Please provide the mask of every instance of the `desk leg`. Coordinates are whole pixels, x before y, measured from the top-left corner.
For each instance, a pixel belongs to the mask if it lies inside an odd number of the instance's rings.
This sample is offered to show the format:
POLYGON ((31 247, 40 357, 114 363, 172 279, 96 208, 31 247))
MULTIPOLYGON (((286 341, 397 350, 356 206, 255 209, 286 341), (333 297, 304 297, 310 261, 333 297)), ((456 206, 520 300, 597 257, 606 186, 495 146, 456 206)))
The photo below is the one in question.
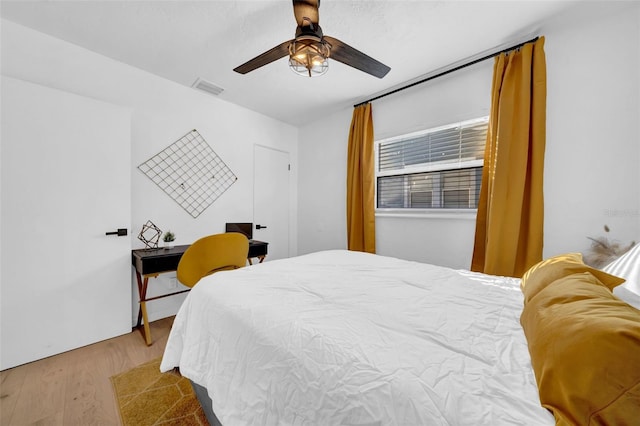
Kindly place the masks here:
MULTIPOLYGON (((259 255, 261 256, 257 256, 259 263, 263 263, 263 262, 265 259, 266 255, 259 255)), ((252 258, 249 258, 247 259, 250 266, 253 265, 252 258)))
POLYGON ((146 295, 148 283, 148 277, 142 278, 139 272, 136 271, 136 275, 139 294, 140 299, 137 326, 138 329, 141 325, 141 321, 143 321, 144 331, 143 333, 147 346, 150 346, 152 343, 149 324, 148 319, 146 307, 146 295))

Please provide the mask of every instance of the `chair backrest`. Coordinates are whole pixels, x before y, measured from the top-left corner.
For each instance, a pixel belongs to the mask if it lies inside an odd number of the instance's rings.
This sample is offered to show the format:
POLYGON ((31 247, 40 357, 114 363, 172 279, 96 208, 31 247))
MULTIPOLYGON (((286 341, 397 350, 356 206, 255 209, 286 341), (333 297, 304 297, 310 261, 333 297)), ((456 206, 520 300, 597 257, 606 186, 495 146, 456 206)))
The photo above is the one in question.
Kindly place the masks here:
POLYGON ((249 243, 247 237, 240 233, 233 232, 229 233, 217 234, 201 238, 193 243, 184 253, 180 260, 177 270, 177 279, 185 286, 192 287, 203 277, 222 270, 236 269, 246 265, 249 247, 249 243))

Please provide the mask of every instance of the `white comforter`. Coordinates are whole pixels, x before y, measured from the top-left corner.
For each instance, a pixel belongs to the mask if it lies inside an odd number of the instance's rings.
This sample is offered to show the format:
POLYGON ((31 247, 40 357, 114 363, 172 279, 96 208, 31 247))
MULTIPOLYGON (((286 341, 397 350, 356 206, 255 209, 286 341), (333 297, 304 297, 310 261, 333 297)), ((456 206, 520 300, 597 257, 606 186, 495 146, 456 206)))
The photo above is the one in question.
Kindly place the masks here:
POLYGON ((529 425, 554 424, 553 417, 540 405, 526 342, 519 320, 523 302, 518 280, 477 274, 357 252, 326 251, 284 260, 273 261, 206 277, 190 292, 175 320, 160 367, 163 372, 179 365, 182 375, 209 389, 214 411, 223 425, 529 425))

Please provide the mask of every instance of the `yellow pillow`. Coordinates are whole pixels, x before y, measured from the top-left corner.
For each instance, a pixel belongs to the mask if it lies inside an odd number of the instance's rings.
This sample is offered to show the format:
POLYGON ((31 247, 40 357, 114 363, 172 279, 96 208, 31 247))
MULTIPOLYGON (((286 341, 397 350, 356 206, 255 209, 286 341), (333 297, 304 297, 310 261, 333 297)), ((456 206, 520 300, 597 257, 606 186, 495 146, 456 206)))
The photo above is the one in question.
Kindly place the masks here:
POLYGON ((608 274, 600 270, 591 267, 584 264, 580 253, 568 253, 546 259, 531 267, 523 276, 521 282, 521 288, 524 294, 525 302, 527 302, 547 286, 558 279, 575 273, 588 272, 594 276, 611 290, 618 285, 624 282, 624 279, 608 274))
POLYGON ((589 272, 581 272, 558 279, 541 290, 525 306, 520 318, 527 340, 542 405, 551 411, 559 425, 615 424, 626 425, 636 424, 640 418, 640 311, 615 298, 609 289, 589 272))

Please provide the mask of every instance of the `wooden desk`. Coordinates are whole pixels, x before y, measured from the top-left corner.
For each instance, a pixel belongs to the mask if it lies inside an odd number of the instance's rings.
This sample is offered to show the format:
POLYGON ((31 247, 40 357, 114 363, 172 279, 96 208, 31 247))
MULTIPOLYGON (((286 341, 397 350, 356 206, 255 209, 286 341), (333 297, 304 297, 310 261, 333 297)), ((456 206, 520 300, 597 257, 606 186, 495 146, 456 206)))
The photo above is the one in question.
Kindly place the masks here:
MULTIPOLYGON (((149 298, 146 295, 150 277, 156 277, 162 273, 172 272, 176 271, 180 260, 185 251, 191 245, 180 245, 169 249, 162 248, 154 249, 140 249, 132 250, 132 264, 135 269, 138 289, 140 299, 138 317, 136 328, 139 328, 143 334, 147 345, 151 345, 152 343, 146 307, 146 302, 190 291, 189 288, 182 290, 149 298), (142 323, 143 329, 140 328, 142 323)), ((252 264, 251 258, 255 258, 259 259, 259 264, 263 262, 267 254, 267 249, 268 243, 260 241, 250 240, 249 244, 248 263, 252 264)))

